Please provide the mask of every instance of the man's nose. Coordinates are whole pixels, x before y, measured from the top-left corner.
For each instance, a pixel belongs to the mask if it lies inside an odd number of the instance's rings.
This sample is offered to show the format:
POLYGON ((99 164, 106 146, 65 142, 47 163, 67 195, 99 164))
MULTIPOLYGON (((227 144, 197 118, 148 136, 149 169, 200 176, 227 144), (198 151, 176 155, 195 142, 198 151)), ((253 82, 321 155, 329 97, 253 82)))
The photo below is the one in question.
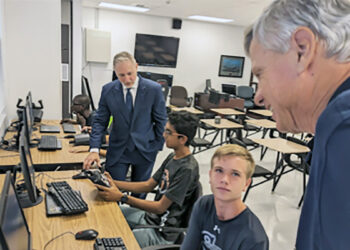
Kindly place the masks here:
POLYGON ((261 87, 258 87, 258 88, 255 94, 254 99, 255 104, 259 106, 263 106, 264 104, 264 96, 263 98, 261 87))

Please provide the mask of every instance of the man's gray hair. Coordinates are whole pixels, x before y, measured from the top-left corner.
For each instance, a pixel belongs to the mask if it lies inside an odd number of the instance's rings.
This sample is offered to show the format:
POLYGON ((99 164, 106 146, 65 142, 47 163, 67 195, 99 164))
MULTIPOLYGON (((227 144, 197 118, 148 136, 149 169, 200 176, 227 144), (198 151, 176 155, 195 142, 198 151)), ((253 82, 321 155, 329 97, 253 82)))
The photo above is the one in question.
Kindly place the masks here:
POLYGON ((289 50, 290 44, 290 39, 293 33, 298 27, 302 26, 310 28, 317 38, 323 45, 329 58, 334 56, 338 62, 350 62, 350 0, 276 0, 266 9, 253 26, 249 27, 246 32, 244 45, 246 53, 249 55, 249 50, 252 39, 256 38, 263 47, 281 53, 285 53, 289 50))
POLYGON ((135 59, 130 53, 124 51, 122 52, 121 52, 115 55, 113 61, 113 67, 115 67, 117 63, 123 62, 126 61, 130 61, 135 64, 136 64, 136 60, 135 59))

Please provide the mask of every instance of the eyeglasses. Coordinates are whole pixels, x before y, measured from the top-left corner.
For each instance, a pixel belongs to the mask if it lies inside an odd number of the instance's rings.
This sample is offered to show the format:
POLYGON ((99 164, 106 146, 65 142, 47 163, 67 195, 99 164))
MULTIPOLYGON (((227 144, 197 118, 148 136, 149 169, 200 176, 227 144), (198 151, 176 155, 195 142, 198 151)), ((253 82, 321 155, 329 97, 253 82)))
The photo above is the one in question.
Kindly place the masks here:
POLYGON ((83 106, 83 104, 76 103, 72 103, 72 106, 80 106, 78 105, 83 106))
POLYGON ((168 129, 166 129, 165 128, 164 133, 169 136, 173 135, 177 136, 175 135, 180 136, 182 137, 185 136, 185 135, 174 132, 168 129))

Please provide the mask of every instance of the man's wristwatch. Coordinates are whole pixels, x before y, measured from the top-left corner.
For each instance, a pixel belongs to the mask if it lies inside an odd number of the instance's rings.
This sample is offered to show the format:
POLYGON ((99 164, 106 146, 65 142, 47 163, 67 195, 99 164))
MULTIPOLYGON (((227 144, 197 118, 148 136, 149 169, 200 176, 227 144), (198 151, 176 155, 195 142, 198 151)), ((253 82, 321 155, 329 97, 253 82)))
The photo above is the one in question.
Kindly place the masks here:
POLYGON ((120 200, 122 204, 123 204, 127 203, 128 199, 128 196, 125 192, 121 198, 121 200, 120 200))

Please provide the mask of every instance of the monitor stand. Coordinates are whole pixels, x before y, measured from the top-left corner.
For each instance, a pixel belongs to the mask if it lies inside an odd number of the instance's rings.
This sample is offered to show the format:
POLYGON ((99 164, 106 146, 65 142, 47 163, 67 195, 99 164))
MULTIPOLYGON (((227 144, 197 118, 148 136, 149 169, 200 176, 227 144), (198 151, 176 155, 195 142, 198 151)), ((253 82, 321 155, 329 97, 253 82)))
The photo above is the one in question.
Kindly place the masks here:
POLYGON ((26 189, 23 182, 22 184, 21 184, 17 185, 16 186, 16 191, 18 198, 20 204, 22 208, 26 208, 35 206, 39 204, 43 201, 43 197, 40 194, 40 192, 37 188, 36 190, 37 194, 37 198, 35 202, 32 202, 29 197, 26 189))
MULTIPOLYGON (((39 204, 43 201, 43 197, 40 195, 40 191, 36 186, 36 201, 34 202, 31 201, 28 194, 27 190, 25 186, 25 183, 20 183, 22 184, 16 184, 15 187, 15 191, 16 191, 19 202, 22 208, 26 208, 35 206, 39 204)), ((13 182, 16 183, 16 175, 20 168, 20 165, 17 165, 13 167, 13 182)))

